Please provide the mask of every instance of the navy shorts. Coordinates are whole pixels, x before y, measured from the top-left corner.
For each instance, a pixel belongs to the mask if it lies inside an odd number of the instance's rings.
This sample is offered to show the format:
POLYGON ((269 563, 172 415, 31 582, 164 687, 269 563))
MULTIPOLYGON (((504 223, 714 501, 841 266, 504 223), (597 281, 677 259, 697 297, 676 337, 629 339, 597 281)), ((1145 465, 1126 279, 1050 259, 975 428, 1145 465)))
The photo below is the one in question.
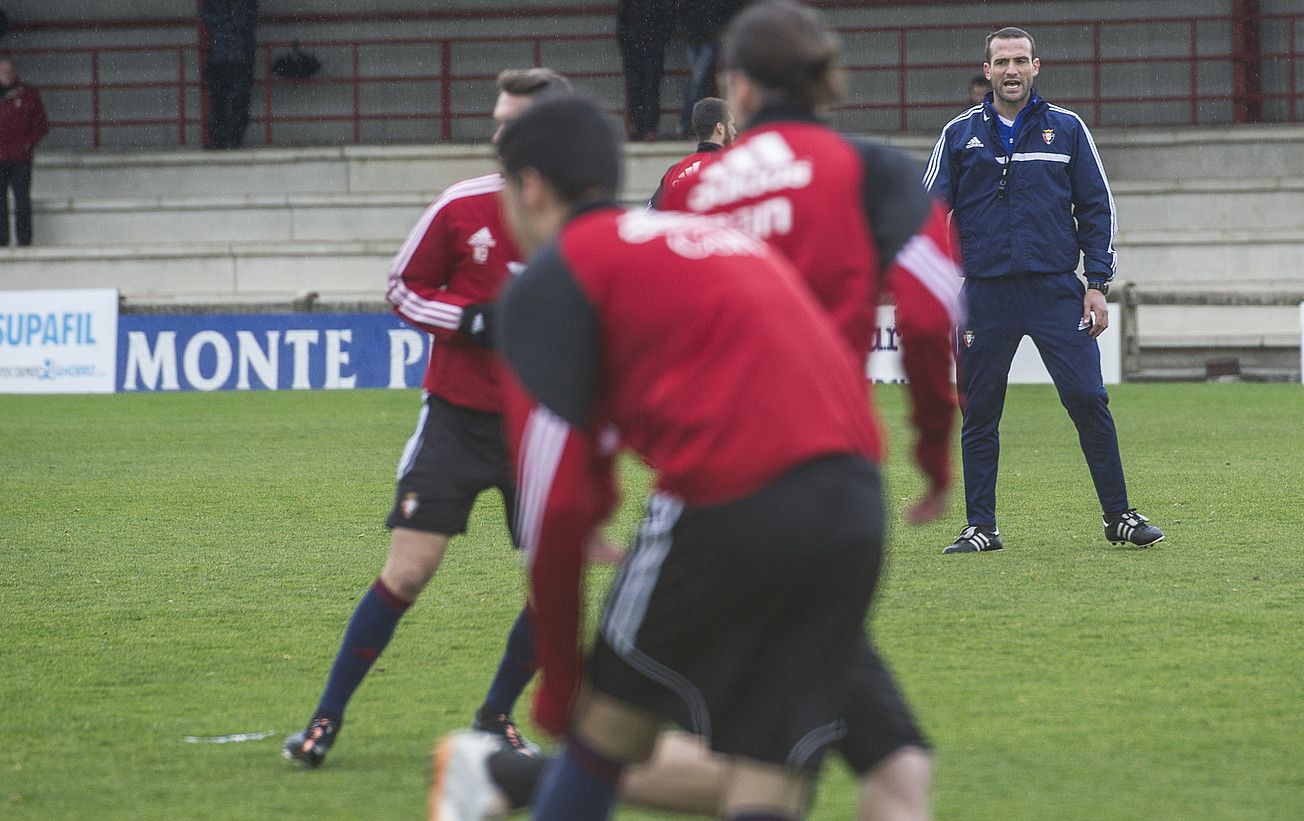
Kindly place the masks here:
POLYGON ((502 494, 508 524, 515 542, 514 512, 515 504, 514 478, 506 451, 501 415, 457 406, 432 395, 427 396, 414 433, 407 443, 399 464, 395 503, 386 520, 386 526, 407 528, 452 536, 464 533, 474 504, 479 494, 493 486, 502 494))
POLYGON ((597 639, 589 659, 588 678, 596 691, 667 719, 708 740, 713 750, 801 770, 817 768, 827 747, 840 742, 847 761, 863 771, 919 733, 891 678, 865 639, 865 617, 881 566, 884 528, 881 481, 875 466, 853 456, 830 456, 801 464, 751 496, 722 506, 692 507, 665 493, 654 495, 634 546, 608 596, 597 639))

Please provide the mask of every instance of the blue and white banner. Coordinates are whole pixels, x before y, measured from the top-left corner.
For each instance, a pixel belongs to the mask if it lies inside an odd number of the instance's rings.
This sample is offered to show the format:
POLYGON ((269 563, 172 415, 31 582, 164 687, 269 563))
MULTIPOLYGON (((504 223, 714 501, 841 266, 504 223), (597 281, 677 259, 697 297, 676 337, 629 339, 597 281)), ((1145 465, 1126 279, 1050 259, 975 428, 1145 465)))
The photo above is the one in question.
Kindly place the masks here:
POLYGON ((117 346, 116 387, 122 391, 289 390, 420 387, 428 358, 430 336, 407 326, 390 314, 353 314, 122 315, 117 346))
POLYGON ((114 358, 117 346, 118 292, 112 289, 89 289, 85 290, 0 291, 0 393, 97 393, 114 391, 114 358))
MULTIPOLYGON (((250 314, 118 315, 116 290, 69 290, 65 291, 0 291, 0 393, 75 393, 132 391, 290 390, 421 387, 432 338, 385 313, 314 314, 250 314)), ((879 308, 876 348, 868 364, 868 375, 874 382, 905 382, 893 307, 879 308)), ((1051 381, 1031 340, 1023 339, 1008 379, 1013 383, 1047 383, 1051 381)), ((1099 339, 1104 382, 1114 384, 1121 380, 1120 334, 1107 332, 1099 339)))

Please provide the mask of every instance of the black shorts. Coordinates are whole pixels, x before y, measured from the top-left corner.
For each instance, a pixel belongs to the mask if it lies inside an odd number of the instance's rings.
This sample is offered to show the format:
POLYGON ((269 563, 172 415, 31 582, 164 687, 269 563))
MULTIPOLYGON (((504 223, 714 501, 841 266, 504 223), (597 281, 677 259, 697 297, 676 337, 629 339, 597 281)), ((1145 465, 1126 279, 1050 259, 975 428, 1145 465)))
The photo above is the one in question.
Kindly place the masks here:
POLYGON ((867 773, 883 760, 903 747, 912 746, 928 749, 930 745, 920 728, 892 676, 866 636, 855 650, 852 659, 846 735, 837 744, 836 748, 847 764, 858 776, 867 773))
MULTIPOLYGON (((853 690, 883 686, 874 671, 881 671, 894 695, 895 687, 865 640, 865 617, 881 566, 884 531, 882 488, 877 469, 870 462, 850 456, 831 456, 802 464, 747 498, 715 507, 687 507, 667 493, 653 496, 635 544, 609 594, 589 665, 589 680, 596 691, 657 714, 707 738, 716 751, 800 769, 817 768, 827 746, 844 738, 851 723, 861 740, 880 723, 868 714, 849 723, 853 690)), ((853 700, 857 704, 905 703, 864 692, 853 700)), ((858 764, 874 751, 853 747, 858 764)))
POLYGON ((514 512, 515 502, 513 475, 506 452, 501 415, 494 413, 474 410, 454 405, 432 394, 426 398, 416 430, 406 446, 399 464, 395 503, 386 520, 388 528, 401 527, 453 536, 465 532, 472 507, 479 494, 492 486, 502 493, 508 524, 515 542, 514 512))

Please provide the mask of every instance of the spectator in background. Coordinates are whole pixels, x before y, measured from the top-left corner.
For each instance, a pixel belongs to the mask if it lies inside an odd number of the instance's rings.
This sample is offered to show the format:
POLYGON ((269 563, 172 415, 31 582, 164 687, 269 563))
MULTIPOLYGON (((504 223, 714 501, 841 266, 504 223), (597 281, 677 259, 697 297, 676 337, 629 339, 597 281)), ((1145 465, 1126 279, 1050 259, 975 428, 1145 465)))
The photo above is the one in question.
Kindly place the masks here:
POLYGON ((673 0, 619 0, 617 7, 617 42, 620 52, 626 83, 627 118, 630 138, 635 141, 656 140, 660 117, 660 88, 664 65, 665 48, 674 28, 673 0))
POLYGON ((201 19, 207 35, 205 74, 209 99, 208 139, 204 147, 215 149, 240 148, 249 120, 249 109, 254 68, 257 0, 204 0, 201 10, 201 19))
POLYGON ((685 40, 686 57, 690 73, 679 124, 680 137, 691 137, 693 133, 692 115, 695 104, 709 95, 718 51, 720 34, 724 27, 743 5, 746 0, 677 0, 676 16, 685 40))
POLYGON ((978 74, 971 79, 969 85, 969 105, 981 105, 984 101, 986 95, 991 89, 991 84, 984 75, 978 74))
POLYGON ((29 246, 32 242, 32 217, 30 195, 32 164, 35 146, 49 131, 48 120, 38 92, 21 81, 14 60, 8 56, 0 57, 0 247, 8 246, 10 241, 8 193, 12 188, 14 200, 16 239, 18 246, 29 246))

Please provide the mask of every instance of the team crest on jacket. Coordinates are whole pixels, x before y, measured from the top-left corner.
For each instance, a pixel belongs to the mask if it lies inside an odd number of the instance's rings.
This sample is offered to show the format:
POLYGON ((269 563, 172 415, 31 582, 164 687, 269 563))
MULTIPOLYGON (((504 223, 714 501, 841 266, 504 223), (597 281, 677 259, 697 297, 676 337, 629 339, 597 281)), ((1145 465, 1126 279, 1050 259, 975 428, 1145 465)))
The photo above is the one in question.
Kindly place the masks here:
POLYGON ((963 341, 966 348, 970 348, 972 346, 974 339, 974 332, 970 329, 963 332, 963 341))
POLYGON ((488 258, 489 250, 497 245, 487 225, 475 232, 468 240, 468 245, 472 247, 473 251, 473 258, 475 262, 482 265, 486 263, 488 258))
POLYGON ((1050 145, 1054 141, 1055 137, 1054 130, 1049 128, 1042 131, 1042 138, 1045 144, 1050 145))

